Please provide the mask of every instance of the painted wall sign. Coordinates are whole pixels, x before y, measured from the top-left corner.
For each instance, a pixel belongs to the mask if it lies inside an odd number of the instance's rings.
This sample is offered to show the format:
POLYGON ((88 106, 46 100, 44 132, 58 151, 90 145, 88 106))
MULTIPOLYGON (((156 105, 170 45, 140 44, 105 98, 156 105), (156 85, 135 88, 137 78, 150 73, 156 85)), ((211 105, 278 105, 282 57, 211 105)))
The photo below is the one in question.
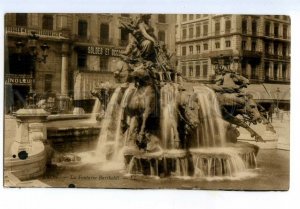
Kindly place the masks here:
POLYGON ((110 48, 106 47, 96 46, 88 46, 87 49, 87 53, 91 55, 107 56, 111 56, 115 57, 119 56, 119 54, 121 50, 121 49, 110 48))
POLYGON ((31 75, 23 74, 6 74, 5 77, 5 85, 23 85, 30 86, 32 82, 32 78, 31 75))

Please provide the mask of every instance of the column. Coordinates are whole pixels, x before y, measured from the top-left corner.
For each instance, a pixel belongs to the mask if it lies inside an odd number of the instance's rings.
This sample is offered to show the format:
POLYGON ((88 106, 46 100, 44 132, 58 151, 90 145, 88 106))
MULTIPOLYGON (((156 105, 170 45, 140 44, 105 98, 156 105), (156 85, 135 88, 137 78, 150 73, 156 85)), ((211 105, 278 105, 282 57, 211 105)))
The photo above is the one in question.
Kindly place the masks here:
POLYGON ((63 43, 62 46, 62 56, 61 75, 61 90, 60 95, 58 99, 59 101, 59 105, 60 113, 68 113, 70 109, 70 99, 68 96, 68 60, 69 46, 67 43, 63 43))
POLYGON ((68 96, 68 56, 69 48, 68 44, 64 43, 62 46, 62 58, 61 75, 61 95, 64 96, 68 96))

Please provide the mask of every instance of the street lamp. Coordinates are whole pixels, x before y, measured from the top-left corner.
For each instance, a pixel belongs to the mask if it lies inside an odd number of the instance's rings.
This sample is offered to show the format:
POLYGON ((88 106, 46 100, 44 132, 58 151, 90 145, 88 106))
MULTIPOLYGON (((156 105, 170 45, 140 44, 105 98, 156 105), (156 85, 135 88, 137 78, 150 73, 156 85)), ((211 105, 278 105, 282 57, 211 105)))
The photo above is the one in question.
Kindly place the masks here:
POLYGON ((280 91, 279 87, 277 87, 276 92, 277 106, 276 104, 277 108, 277 113, 279 110, 279 95, 280 91))
MULTIPOLYGON (((39 55, 37 43, 38 39, 39 41, 39 36, 37 36, 35 31, 32 31, 28 38, 27 46, 31 61, 30 64, 31 71, 30 69, 31 79, 31 81, 30 90, 26 99, 27 103, 27 107, 30 108, 35 107, 35 97, 36 95, 34 91, 35 87, 35 82, 34 78, 35 68, 36 62, 42 63, 46 63, 46 59, 47 61, 49 47, 47 43, 43 43, 40 47, 42 51, 41 55, 39 55)), ((21 54, 26 44, 21 41, 17 41, 15 44, 16 46, 16 50, 17 54, 21 54)))

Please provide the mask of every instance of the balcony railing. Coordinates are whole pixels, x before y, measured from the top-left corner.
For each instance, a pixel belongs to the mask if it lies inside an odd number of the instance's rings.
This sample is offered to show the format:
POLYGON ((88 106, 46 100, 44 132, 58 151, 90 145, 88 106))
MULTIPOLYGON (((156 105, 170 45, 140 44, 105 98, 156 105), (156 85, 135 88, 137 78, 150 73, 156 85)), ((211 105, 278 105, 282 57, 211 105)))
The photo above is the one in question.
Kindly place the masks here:
POLYGON ((15 26, 9 26, 4 29, 6 30, 6 34, 11 35, 17 35, 26 36, 31 35, 31 32, 36 32, 36 36, 37 35, 42 38, 51 38, 62 39, 66 39, 66 37, 64 37, 62 32, 58 31, 49 30, 39 29, 33 29, 25 27, 15 26))

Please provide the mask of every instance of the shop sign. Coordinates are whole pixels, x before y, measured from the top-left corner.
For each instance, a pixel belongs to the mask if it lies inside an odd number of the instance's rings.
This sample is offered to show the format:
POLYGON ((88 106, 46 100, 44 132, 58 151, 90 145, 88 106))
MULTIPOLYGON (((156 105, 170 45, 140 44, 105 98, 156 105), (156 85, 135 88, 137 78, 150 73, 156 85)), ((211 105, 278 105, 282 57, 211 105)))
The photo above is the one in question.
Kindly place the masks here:
POLYGON ((108 48, 110 47, 94 46, 88 46, 87 49, 87 53, 90 55, 108 56, 116 57, 120 55, 119 54, 121 50, 122 49, 108 48))
POLYGON ((6 74, 5 77, 5 85, 23 85, 30 86, 32 82, 32 77, 31 75, 23 74, 6 74))

